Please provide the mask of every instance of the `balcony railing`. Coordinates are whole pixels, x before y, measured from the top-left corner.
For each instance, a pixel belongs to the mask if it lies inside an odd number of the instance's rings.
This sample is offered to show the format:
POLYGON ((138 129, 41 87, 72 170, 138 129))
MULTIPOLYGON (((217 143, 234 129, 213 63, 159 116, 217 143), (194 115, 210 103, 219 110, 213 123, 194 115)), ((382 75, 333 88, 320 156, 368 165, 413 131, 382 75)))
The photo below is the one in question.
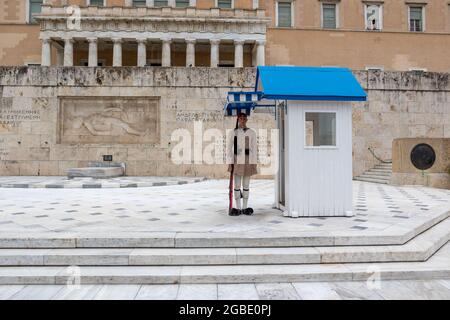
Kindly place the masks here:
MULTIPOLYGON (((249 19, 258 19, 256 20, 266 19, 266 13, 264 9, 223 9, 219 8, 203 9, 192 7, 106 7, 88 6, 86 7, 80 7, 78 12, 82 18, 96 17, 127 18, 167 17, 177 18, 178 17, 198 18, 249 19)), ((41 13, 36 15, 42 18, 51 17, 67 17, 71 15, 68 6, 62 6, 42 5, 41 13)))

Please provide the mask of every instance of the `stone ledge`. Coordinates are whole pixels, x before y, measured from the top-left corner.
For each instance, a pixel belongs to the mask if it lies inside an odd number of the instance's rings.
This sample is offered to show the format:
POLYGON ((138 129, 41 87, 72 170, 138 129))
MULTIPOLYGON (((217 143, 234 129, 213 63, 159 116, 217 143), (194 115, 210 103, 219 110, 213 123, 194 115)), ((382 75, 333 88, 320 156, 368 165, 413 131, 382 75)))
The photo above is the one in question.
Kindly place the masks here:
POLYGON ((67 174, 69 179, 76 177, 89 177, 97 179, 106 178, 110 178, 119 177, 124 175, 124 168, 120 167, 87 167, 83 168, 71 168, 67 170, 67 174))

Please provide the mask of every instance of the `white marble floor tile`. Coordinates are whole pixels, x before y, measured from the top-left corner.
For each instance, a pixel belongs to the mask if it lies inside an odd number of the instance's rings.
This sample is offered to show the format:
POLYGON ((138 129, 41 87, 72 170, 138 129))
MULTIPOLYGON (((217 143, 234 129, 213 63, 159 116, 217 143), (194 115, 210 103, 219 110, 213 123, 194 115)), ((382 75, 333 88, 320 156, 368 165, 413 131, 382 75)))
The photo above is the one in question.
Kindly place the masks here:
POLYGON ((397 281, 385 281, 381 282, 381 288, 376 291, 386 299, 393 300, 425 300, 436 299, 440 300, 445 299, 450 299, 450 290, 449 290, 435 281, 406 280, 401 280, 397 281))
POLYGON ((177 297, 177 300, 217 300, 218 296, 217 295, 217 284, 180 284, 177 297))
POLYGON ((172 300, 176 299, 179 289, 179 285, 142 285, 135 299, 138 300, 172 300))
POLYGON ((63 285, 28 285, 8 299, 13 300, 48 300, 55 296, 59 291, 63 289, 63 285))
POLYGON ((104 285, 94 297, 95 300, 134 300, 140 288, 140 285, 104 285))
POLYGON ((24 289, 25 285, 0 285, 0 300, 5 300, 11 297, 11 296, 24 289))
POLYGON ((259 296, 255 286, 255 284, 218 284, 218 299, 221 300, 259 300, 259 296))
POLYGON ((102 289, 103 285, 81 285, 79 286, 64 286, 63 289, 58 292, 51 300, 90 300, 94 299, 101 289, 102 289))
POLYGON ((343 300, 381 300, 384 298, 378 294, 375 290, 368 287, 366 282, 338 282, 334 283, 329 284, 343 300))
POLYGON ((316 282, 318 283, 310 282, 303 282, 299 283, 292 283, 297 292, 303 300, 341 300, 341 297, 337 294, 335 290, 330 284, 326 283, 316 282))
POLYGON ((301 298, 291 283, 265 283, 261 284, 256 284, 256 288, 260 299, 265 300, 301 300, 301 298))

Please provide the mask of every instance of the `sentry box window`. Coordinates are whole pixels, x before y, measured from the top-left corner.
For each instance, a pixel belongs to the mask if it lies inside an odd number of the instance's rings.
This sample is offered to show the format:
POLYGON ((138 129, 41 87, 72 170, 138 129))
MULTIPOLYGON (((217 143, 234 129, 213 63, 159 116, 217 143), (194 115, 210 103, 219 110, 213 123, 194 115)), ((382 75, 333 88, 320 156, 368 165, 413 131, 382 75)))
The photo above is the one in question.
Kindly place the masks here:
POLYGON ((305 144, 306 147, 317 147, 332 146, 336 146, 336 113, 332 112, 305 112, 305 135, 306 139, 305 144))

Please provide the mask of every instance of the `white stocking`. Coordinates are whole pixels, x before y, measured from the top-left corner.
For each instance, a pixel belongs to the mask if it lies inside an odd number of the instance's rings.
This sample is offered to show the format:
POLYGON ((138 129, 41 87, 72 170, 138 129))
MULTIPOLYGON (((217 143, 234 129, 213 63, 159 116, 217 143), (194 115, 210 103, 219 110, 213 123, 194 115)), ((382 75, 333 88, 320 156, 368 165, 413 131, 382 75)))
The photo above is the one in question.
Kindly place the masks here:
POLYGON ((234 175, 234 197, 237 209, 241 209, 241 189, 240 191, 241 185, 241 176, 237 175, 234 175))
POLYGON ((243 176, 243 181, 242 179, 243 185, 243 209, 247 209, 248 208, 249 190, 250 176, 243 176))

